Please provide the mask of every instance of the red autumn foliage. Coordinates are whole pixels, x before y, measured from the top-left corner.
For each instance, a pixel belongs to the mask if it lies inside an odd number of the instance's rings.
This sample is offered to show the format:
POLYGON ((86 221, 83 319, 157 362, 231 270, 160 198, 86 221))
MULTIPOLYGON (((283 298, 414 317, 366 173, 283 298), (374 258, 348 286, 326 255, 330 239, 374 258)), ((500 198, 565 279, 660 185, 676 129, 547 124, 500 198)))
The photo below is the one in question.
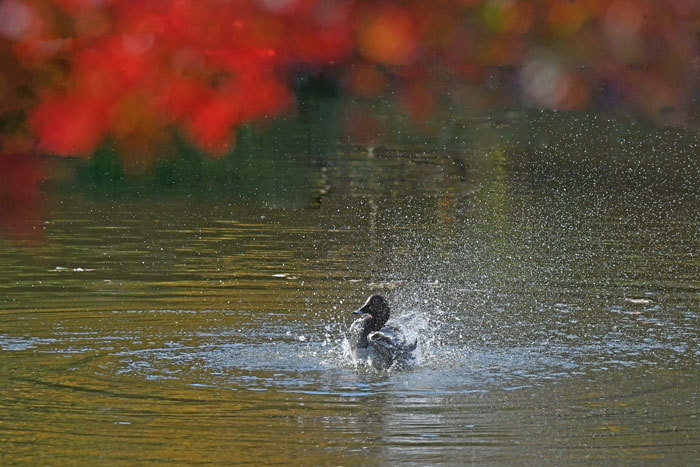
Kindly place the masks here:
POLYGON ((107 127, 108 122, 106 113, 108 109, 106 101, 90 96, 71 95, 66 97, 53 97, 41 103, 33 112, 32 125, 36 132, 40 148, 49 152, 60 154, 89 155, 99 142, 107 127))
POLYGON ((226 150, 238 125, 282 111, 291 101, 287 70, 300 63, 325 64, 349 54, 353 47, 348 4, 315 1, 215 2, 145 0, 141 2, 61 0, 30 1, 6 0, 1 3, 10 14, 8 22, 21 21, 26 15, 42 24, 35 30, 20 26, 6 29, 12 36, 12 48, 19 63, 40 73, 50 70, 54 75, 38 88, 42 98, 28 109, 30 126, 41 151, 63 155, 88 156, 105 137, 125 138, 123 120, 125 103, 135 101, 151 110, 149 118, 139 123, 157 128, 172 124, 180 125, 193 141, 208 152, 216 154, 226 150), (59 60, 68 60, 68 70, 57 70, 54 63, 59 60))
POLYGON ((401 108, 421 123, 447 99, 454 108, 478 109, 516 104, 565 110, 585 109, 592 104, 621 106, 666 124, 697 125, 700 63, 697 27, 700 22, 700 4, 693 0, 654 2, 647 0, 390 0, 379 2, 364 0, 237 0, 210 2, 198 0, 0 0, 0 115, 18 109, 28 114, 27 125, 11 137, 3 134, 1 152, 34 145, 42 152, 88 157, 102 140, 109 136, 128 149, 122 156, 152 159, 143 141, 147 134, 162 135, 164 128, 175 126, 209 154, 224 154, 235 140, 236 127, 286 110, 293 102, 290 84, 297 71, 336 67, 345 91, 369 98, 393 95, 401 108), (19 100, 13 91, 25 83, 34 96, 19 100), (511 74, 507 85, 493 79, 505 67, 511 74))

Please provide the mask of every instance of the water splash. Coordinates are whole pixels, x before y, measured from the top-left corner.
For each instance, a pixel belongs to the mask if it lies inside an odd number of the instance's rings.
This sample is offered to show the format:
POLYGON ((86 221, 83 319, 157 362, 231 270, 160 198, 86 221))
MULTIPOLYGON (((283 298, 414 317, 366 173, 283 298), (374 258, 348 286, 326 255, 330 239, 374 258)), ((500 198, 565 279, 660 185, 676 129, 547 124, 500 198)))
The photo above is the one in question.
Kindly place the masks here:
POLYGON ((428 315, 420 310, 416 309, 410 310, 402 307, 400 312, 391 317, 386 324, 386 328, 390 329, 389 334, 395 334, 396 340, 402 340, 408 343, 416 343, 415 348, 407 358, 399 359, 386 368, 385 360, 370 347, 362 352, 352 352, 347 334, 348 328, 343 330, 342 337, 335 347, 329 351, 329 356, 338 360, 341 365, 348 365, 358 369, 375 369, 379 371, 393 372, 400 371, 420 366, 423 360, 423 348, 431 346, 435 338, 432 332, 428 315))

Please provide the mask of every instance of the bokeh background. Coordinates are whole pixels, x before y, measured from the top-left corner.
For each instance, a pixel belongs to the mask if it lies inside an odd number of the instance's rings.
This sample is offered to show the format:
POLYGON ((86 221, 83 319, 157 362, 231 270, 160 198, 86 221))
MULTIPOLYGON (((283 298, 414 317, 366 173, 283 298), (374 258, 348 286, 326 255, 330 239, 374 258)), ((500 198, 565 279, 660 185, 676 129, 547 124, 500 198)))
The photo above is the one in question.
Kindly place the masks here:
POLYGON ((67 176, 57 156, 89 159, 107 148, 122 179, 152 174, 156 166, 189 151, 199 157, 225 159, 235 153, 242 132, 253 126, 263 132, 275 117, 298 114, 318 95, 336 98, 334 134, 352 144, 375 146, 392 130, 392 120, 403 119, 411 132, 433 135, 446 125, 491 111, 539 109, 601 113, 646 120, 654 124, 697 130, 700 126, 700 31, 700 3, 696 0, 424 0, 402 1, 252 0, 246 1, 0 0, 0 218, 3 225, 22 226, 24 213, 35 215, 40 206, 37 185, 67 176))

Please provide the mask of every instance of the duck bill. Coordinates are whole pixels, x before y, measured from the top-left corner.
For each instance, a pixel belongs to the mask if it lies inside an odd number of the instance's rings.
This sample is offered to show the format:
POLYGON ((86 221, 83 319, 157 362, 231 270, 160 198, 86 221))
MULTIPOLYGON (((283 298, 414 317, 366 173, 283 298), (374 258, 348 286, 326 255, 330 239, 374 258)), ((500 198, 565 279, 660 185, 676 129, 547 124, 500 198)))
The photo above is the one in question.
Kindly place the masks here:
POLYGON ((354 314, 358 315, 367 313, 367 310, 366 312, 365 307, 359 309, 351 312, 354 314))

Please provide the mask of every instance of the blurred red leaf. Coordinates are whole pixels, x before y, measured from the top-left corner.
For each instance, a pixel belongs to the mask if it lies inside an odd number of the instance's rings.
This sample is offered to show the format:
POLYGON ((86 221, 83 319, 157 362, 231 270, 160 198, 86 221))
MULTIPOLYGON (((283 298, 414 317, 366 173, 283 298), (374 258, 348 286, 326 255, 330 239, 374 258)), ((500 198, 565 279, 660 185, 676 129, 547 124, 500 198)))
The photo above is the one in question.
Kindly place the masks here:
POLYGON ((586 108, 604 88, 619 90, 616 102, 662 123, 695 125, 700 117, 691 104, 697 100, 700 47, 697 38, 700 4, 693 0, 654 2, 647 0, 543 0, 535 3, 524 0, 428 0, 371 2, 367 0, 244 0, 239 2, 73 0, 0 0, 0 113, 20 111, 29 115, 29 127, 1 140, 20 148, 36 143, 41 150, 64 155, 88 156, 107 135, 130 147, 135 159, 149 132, 134 130, 135 126, 158 134, 174 123, 207 152, 226 152, 239 125, 285 111, 291 102, 291 86, 296 70, 320 70, 332 64, 348 92, 370 98, 392 95, 417 121, 427 118, 442 100, 483 108, 514 103, 565 110, 586 108), (134 110, 135 100, 144 104, 142 113, 134 110))
POLYGON ((51 98, 41 103, 35 110, 32 120, 32 125, 39 137, 39 144, 42 149, 50 153, 62 155, 72 155, 86 157, 93 151, 104 136, 107 129, 109 108, 105 101, 93 98, 85 97, 68 96, 51 98))
POLYGON ((410 63, 414 60, 418 44, 416 26, 410 14, 405 10, 396 7, 368 11, 366 15, 359 20, 358 27, 358 49, 367 59, 377 62, 390 65, 405 65, 410 63))

